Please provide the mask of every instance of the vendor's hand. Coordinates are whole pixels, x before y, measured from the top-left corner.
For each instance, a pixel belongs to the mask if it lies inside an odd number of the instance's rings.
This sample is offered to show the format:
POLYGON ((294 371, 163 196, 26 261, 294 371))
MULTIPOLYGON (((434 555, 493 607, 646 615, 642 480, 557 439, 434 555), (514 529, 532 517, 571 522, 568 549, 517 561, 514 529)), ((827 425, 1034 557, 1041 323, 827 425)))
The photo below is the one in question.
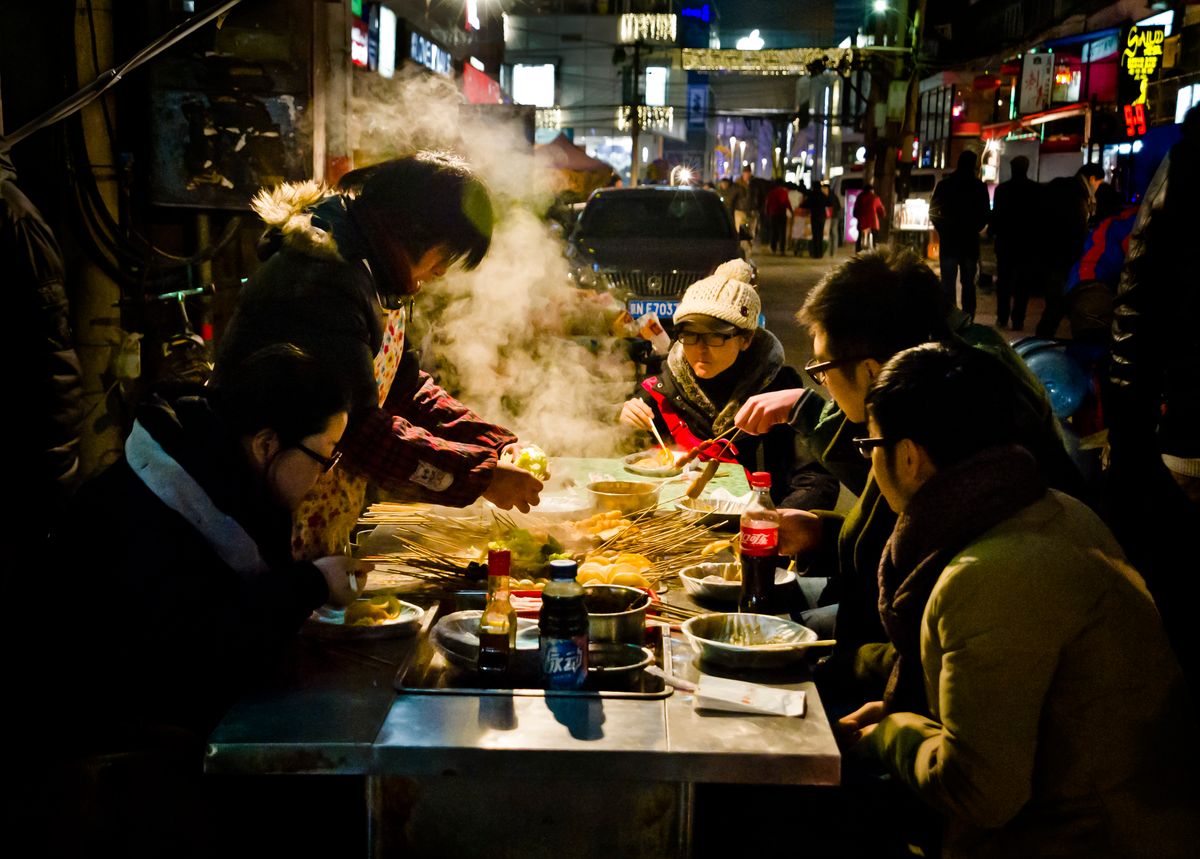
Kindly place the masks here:
POLYGON ((793 408, 804 392, 803 387, 760 394, 750 397, 739 410, 734 419, 735 425, 744 432, 754 435, 761 435, 777 424, 786 423, 793 408))
POLYGON ((884 706, 882 701, 872 701, 863 705, 857 710, 838 720, 835 729, 839 739, 846 745, 854 744, 864 739, 871 734, 884 716, 884 706))
POLYGON ((337 606, 347 606, 360 596, 365 588, 370 567, 348 555, 336 555, 316 559, 313 563, 324 576, 329 593, 328 603, 337 606))
POLYGON ((623 405, 620 416, 620 422, 636 428, 649 431, 653 427, 654 413, 652 407, 640 398, 632 398, 623 405))
POLYGON ((778 552, 783 555, 798 555, 820 548, 823 532, 820 518, 808 511, 796 509, 783 508, 778 511, 780 515, 779 542, 778 552))
POLYGON ((509 509, 516 507, 520 512, 527 513, 531 506, 536 506, 539 502, 539 496, 544 484, 528 472, 509 463, 498 462, 488 489, 483 493, 483 497, 501 509, 509 509))

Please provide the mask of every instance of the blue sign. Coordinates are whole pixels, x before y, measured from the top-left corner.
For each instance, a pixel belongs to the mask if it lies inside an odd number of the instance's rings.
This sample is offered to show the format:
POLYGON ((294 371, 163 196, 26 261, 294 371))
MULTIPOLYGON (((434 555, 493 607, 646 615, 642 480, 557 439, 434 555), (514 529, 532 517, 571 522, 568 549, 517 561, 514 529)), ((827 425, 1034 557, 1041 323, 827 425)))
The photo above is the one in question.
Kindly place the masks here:
POLYGON ((710 23, 711 19, 711 8, 707 3, 699 7, 685 7, 680 10, 681 17, 686 17, 695 18, 706 23, 710 23))
POLYGON ((432 41, 414 32, 411 36, 410 45, 410 56, 413 60, 438 73, 449 76, 451 72, 451 56, 447 51, 432 41))

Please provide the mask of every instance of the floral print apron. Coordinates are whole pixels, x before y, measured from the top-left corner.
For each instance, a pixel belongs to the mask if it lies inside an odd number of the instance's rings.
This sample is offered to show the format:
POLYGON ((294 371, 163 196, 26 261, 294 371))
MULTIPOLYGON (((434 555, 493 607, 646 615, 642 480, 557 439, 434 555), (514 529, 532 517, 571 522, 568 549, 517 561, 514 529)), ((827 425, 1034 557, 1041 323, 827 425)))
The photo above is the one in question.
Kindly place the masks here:
MULTIPOLYGON (((350 474, 340 468, 335 468, 322 476, 297 509, 293 518, 292 553, 297 561, 310 561, 318 558, 347 553, 350 534, 363 509, 368 478, 350 474)), ((375 379, 378 387, 380 407, 385 402, 397 372, 404 346, 406 311, 402 309, 386 311, 382 344, 374 360, 375 379)))

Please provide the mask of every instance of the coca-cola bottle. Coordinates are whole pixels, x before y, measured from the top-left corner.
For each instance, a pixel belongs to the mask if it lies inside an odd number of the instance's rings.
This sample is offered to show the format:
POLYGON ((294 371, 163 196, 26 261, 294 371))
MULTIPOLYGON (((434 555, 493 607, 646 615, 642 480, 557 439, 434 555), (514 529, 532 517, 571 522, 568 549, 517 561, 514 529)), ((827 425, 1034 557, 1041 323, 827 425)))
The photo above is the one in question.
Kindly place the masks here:
POLYGON ((775 575, 780 517, 770 497, 771 478, 768 472, 754 472, 750 477, 752 492, 751 500, 741 514, 740 523, 741 590, 739 600, 739 612, 772 614, 775 602, 775 575))

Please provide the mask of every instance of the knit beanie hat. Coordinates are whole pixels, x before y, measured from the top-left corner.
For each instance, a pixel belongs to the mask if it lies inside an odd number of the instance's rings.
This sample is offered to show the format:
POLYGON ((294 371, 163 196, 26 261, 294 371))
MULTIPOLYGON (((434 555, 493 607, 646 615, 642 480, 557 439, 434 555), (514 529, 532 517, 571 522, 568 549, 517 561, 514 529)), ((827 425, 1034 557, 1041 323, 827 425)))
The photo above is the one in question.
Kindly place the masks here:
POLYGON ((752 282, 755 274, 753 267, 742 259, 725 262, 711 275, 691 285, 685 293, 673 317, 675 324, 680 324, 686 317, 700 315, 711 317, 727 322, 737 328, 752 331, 757 328, 761 307, 761 301, 752 282))

